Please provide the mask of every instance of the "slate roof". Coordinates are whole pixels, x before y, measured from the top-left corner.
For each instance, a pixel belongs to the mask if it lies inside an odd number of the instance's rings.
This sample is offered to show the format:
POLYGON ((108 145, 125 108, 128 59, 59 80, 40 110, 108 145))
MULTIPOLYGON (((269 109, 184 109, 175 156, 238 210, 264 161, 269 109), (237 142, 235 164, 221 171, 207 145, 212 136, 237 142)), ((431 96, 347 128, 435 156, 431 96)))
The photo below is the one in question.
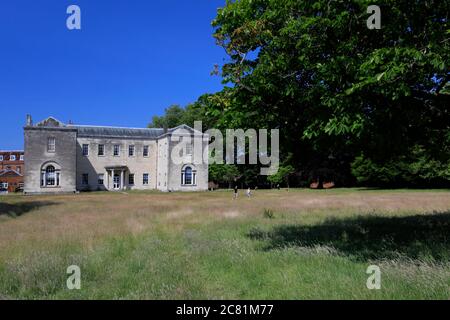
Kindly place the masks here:
POLYGON ((155 139, 163 134, 164 134, 164 129, 156 128, 126 128, 116 127, 90 126, 72 125, 68 125, 68 127, 77 129, 78 133, 78 136, 83 137, 121 137, 140 138, 155 139))

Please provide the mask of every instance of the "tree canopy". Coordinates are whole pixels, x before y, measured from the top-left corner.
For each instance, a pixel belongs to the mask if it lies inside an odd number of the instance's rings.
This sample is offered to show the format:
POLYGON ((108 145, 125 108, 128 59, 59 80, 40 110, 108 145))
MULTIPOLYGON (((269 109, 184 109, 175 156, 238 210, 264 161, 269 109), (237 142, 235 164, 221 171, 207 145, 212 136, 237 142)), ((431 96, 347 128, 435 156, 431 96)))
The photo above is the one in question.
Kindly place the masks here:
POLYGON ((366 10, 373 1, 359 0, 332 1, 326 0, 303 1, 293 0, 241 0, 227 2, 212 23, 217 44, 225 49, 230 60, 220 68, 224 83, 230 85, 221 92, 203 96, 186 110, 194 108, 193 117, 208 119, 207 127, 230 128, 279 128, 281 155, 293 154, 286 165, 293 166, 300 180, 308 180, 324 175, 342 185, 357 183, 379 185, 397 185, 448 184, 450 167, 450 82, 449 60, 450 52, 449 1, 395 1, 381 0, 377 2, 381 9, 381 30, 370 30, 365 23, 370 15, 366 10))

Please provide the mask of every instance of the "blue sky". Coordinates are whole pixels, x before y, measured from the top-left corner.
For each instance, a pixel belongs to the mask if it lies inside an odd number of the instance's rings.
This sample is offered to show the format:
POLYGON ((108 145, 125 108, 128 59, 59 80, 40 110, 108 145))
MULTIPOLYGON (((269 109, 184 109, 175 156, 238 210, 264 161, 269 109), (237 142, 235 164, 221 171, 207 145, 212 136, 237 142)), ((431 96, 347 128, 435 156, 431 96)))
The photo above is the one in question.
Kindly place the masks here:
POLYGON ((51 115, 65 122, 70 120, 78 124, 86 124, 139 127, 146 126, 153 115, 161 115, 166 107, 172 104, 185 105, 196 100, 202 93, 211 93, 221 90, 222 86, 220 77, 212 77, 210 73, 215 63, 222 64, 226 58, 224 50, 215 44, 211 22, 218 8, 224 5, 225 0, 153 0, 149 1, 139 0, 34 0, 0 1, 0 100, 2 132, 0 136, 0 149, 14 149, 23 148, 23 127, 27 113, 32 115, 35 122, 51 115), (68 30, 66 26, 67 8, 71 3, 81 7, 81 30, 68 30))

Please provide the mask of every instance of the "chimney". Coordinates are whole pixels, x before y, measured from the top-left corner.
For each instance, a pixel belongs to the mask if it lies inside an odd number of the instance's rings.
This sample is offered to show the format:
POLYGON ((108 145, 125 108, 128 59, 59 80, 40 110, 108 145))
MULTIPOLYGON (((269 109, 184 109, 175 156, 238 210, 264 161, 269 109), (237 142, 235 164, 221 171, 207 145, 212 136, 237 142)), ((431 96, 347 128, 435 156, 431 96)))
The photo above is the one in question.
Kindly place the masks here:
POLYGON ((26 119, 26 126, 31 126, 33 125, 32 118, 30 114, 27 114, 26 119))

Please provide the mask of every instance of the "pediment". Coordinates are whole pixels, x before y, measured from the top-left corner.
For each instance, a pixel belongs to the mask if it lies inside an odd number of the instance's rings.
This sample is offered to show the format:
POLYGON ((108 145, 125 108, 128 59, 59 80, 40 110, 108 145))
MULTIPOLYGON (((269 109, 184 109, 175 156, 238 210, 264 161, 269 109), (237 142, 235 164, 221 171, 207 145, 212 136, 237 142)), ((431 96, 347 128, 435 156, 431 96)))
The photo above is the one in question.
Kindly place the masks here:
POLYGON ((48 118, 38 123, 37 124, 38 127, 65 127, 66 125, 62 122, 53 117, 48 117, 48 118))

